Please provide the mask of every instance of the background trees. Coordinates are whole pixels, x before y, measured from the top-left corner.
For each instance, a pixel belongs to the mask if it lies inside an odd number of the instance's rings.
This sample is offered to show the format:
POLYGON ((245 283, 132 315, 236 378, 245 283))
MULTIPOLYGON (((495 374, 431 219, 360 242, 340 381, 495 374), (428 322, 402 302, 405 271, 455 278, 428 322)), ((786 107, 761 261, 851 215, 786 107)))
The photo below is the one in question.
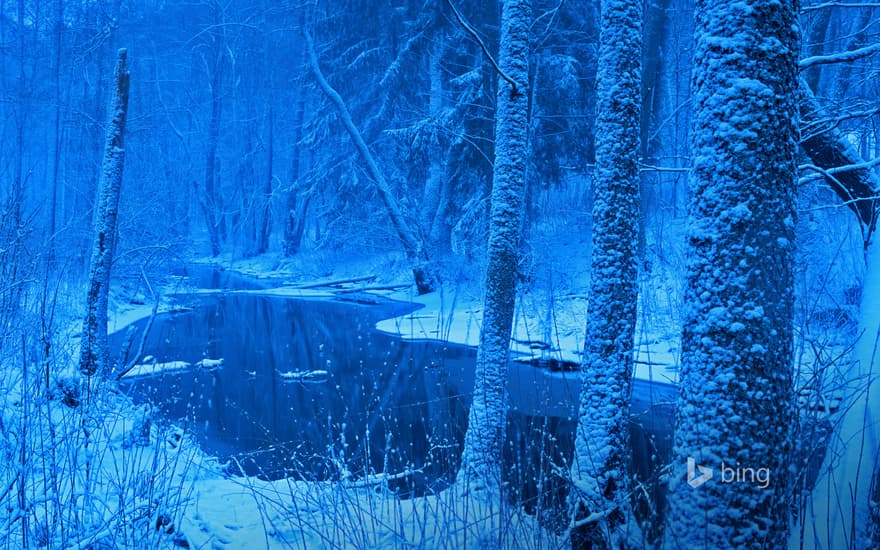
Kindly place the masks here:
MULTIPOLYGON (((486 54, 497 52, 501 27, 501 4, 473 0, 454 2, 488 47, 485 50, 466 32, 445 2, 333 0, 325 2, 207 1, 0 0, 0 357, 15 350, 38 301, 36 287, 75 289, 85 281, 107 119, 109 60, 121 45, 132 52, 125 188, 136 191, 121 196, 116 281, 136 288, 142 271, 165 274, 175 259, 213 256, 225 261, 266 253, 263 266, 281 263, 305 277, 325 275, 341 264, 366 259, 395 273, 403 262, 419 263, 423 251, 445 281, 468 281, 475 286, 486 261, 501 89, 486 54), (311 75, 301 30, 308 28, 326 81, 345 99, 345 107, 372 156, 376 171, 360 156, 347 131, 345 118, 311 75), (401 260, 401 239, 383 206, 383 194, 396 200, 418 261, 401 260), (381 172, 387 192, 370 183, 381 172)), ((880 41, 880 10, 873 3, 807 1, 800 14, 804 33, 799 217, 784 238, 798 242, 793 279, 799 428, 836 423, 842 417, 809 401, 832 403, 844 393, 853 401, 865 372, 851 368, 848 348, 858 331, 859 294, 866 277, 863 250, 870 243, 877 210, 877 44, 880 41)), ((529 298, 541 293, 543 354, 558 353, 551 336, 557 300, 583 300, 590 244, 582 241, 594 224, 589 214, 606 181, 597 169, 596 119, 599 29, 615 30, 600 22, 597 4, 534 0, 529 39, 525 197, 516 266, 506 268, 529 298)), ((658 336, 669 337, 671 354, 677 353, 677 334, 686 319, 681 290, 686 253, 681 238, 688 197, 685 176, 692 157, 688 139, 692 103, 691 74, 693 9, 689 3, 660 0, 645 3, 640 127, 624 130, 626 138, 638 132, 641 218, 637 253, 640 269, 635 329, 629 321, 620 333, 636 330, 636 346, 658 336)), ((629 236, 619 248, 613 239, 609 249, 625 251, 621 269, 632 270, 629 236)), ((698 124, 706 133, 729 129, 717 118, 707 118, 698 124)), ((764 218, 753 206, 767 198, 757 192, 742 214, 764 218)), ((590 323, 589 347, 596 353, 601 323, 590 323)), ((688 352, 693 360, 698 333, 687 333, 688 352)), ((596 232, 601 235, 600 211, 609 212, 597 199, 596 232)), ((799 462, 810 462, 808 448, 795 449, 799 462)), ((699 16, 705 27, 724 15, 699 16)), ((713 309, 690 314, 690 326, 713 309)), ((748 269, 769 269, 745 257, 748 269)), ((718 241, 748 255, 742 244, 718 241)), ((798 520, 809 521, 806 500, 798 520)))
MULTIPOLYGON (((403 0, 374 3, 257 3, 241 0, 182 3, 5 0, 0 6, 3 100, 2 168, 7 195, 22 182, 24 212, 36 213, 55 249, 76 251, 76 261, 62 265, 84 275, 95 182, 92 175, 101 164, 106 82, 111 73, 101 65, 118 47, 127 46, 138 61, 131 66, 133 80, 144 83, 132 95, 130 179, 133 187, 159 199, 148 203, 122 196, 121 257, 156 262, 158 242, 168 251, 246 257, 261 251, 355 249, 383 253, 400 250, 385 214, 373 207, 380 202, 361 159, 357 157, 331 104, 309 76, 300 28, 311 27, 319 59, 333 60, 324 67, 325 76, 345 100, 401 208, 406 222, 429 253, 482 256, 494 159, 495 79, 480 47, 464 31, 443 2, 423 7, 403 0)), ((596 15, 549 2, 539 2, 531 73, 529 178, 526 232, 537 223, 548 196, 592 160, 592 118, 579 114, 593 103, 596 15)), ((461 1, 459 9, 494 50, 500 13, 497 5, 461 1)))

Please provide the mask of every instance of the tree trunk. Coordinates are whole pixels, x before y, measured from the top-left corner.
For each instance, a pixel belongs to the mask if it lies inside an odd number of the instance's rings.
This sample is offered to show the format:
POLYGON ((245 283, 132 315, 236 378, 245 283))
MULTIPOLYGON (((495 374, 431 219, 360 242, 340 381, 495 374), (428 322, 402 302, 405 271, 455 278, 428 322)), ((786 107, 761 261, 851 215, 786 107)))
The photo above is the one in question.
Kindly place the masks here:
POLYGON ((443 106, 443 92, 440 62, 444 47, 442 37, 439 37, 430 54, 429 69, 430 88, 429 93, 429 113, 433 126, 433 134, 429 147, 429 161, 428 176, 423 195, 421 215, 421 227, 423 238, 436 247, 435 236, 439 234, 439 230, 434 227, 443 221, 437 219, 440 217, 441 201, 443 197, 442 188, 444 186, 443 153, 439 139, 439 124, 443 106))
POLYGON ((14 156, 12 199, 13 224, 20 229, 22 221, 22 205, 24 198, 24 178, 23 167, 25 151, 24 136, 24 130, 29 109, 27 94, 27 87, 25 69, 25 29, 24 0, 19 0, 17 11, 17 30, 19 51, 17 105, 15 121, 16 127, 16 146, 17 152, 14 156))
MULTIPOLYGON (((302 157, 301 144, 303 137, 303 128, 305 116, 305 92, 300 88, 298 95, 296 109, 294 113, 293 128, 293 149, 290 181, 291 185, 287 194, 284 230, 284 253, 287 258, 296 254, 300 249, 306 225, 306 218, 311 200, 311 193, 303 193, 304 171, 302 167, 302 157)), ((297 67, 304 67, 304 51, 301 46, 296 53, 295 63, 297 67)), ((296 26, 302 28, 302 11, 297 11, 296 26)))
POLYGON ((798 3, 793 0, 754 0, 747 5, 723 0, 697 0, 695 10, 695 32, 691 191, 689 242, 680 379, 665 544, 669 548, 780 548, 786 546, 790 512, 793 414, 793 250, 796 206, 798 3))
POLYGON ((61 129, 61 105, 62 91, 60 82, 61 68, 61 58, 62 36, 64 25, 64 19, 63 0, 57 0, 56 8, 54 66, 54 94, 55 98, 54 119, 54 139, 52 169, 50 184, 51 188, 51 196, 49 208, 49 232, 47 258, 50 265, 54 264, 56 242, 59 180, 58 182, 59 167, 61 155, 60 151, 62 142, 61 129))
POLYGON ((629 442, 629 422, 638 283, 639 198, 641 181, 639 167, 640 136, 642 3, 625 0, 602 0, 601 5, 601 30, 599 50, 596 180, 592 213, 592 251, 588 319, 578 422, 572 471, 571 501, 574 506, 576 522, 595 514, 598 519, 573 530, 573 548, 625 548, 631 539, 641 544, 630 504, 632 455, 629 442))
POLYGON ((107 375, 110 367, 107 333, 107 314, 110 277, 116 238, 118 206, 123 174, 125 152, 124 145, 124 136, 127 114, 129 91, 129 75, 127 67, 127 53, 125 49, 119 49, 115 73, 115 91, 109 113, 111 120, 107 131, 105 151, 98 191, 94 221, 94 241, 92 247, 86 317, 83 326, 79 370, 85 375, 90 376, 98 372, 102 375, 107 375))
POLYGON ((382 200, 391 222, 402 244, 406 256, 411 265, 417 289, 420 295, 432 292, 436 284, 436 279, 428 267, 428 258, 422 242, 408 225, 390 188, 376 161, 352 119, 344 100, 325 78, 320 68, 311 35, 304 29, 304 35, 311 69, 321 89, 335 106, 344 125, 361 157, 364 162, 382 200))
MULTIPOLYGON (((832 11, 832 9, 820 9, 814 11, 809 17, 809 31, 805 37, 804 52, 805 57, 810 57, 824 54, 825 38, 832 11)), ((821 64, 802 71, 802 75, 807 83, 810 89, 818 89, 822 74, 823 68, 821 64)))
POLYGON ((294 136, 293 141, 294 145, 293 150, 291 174, 291 186, 287 196, 287 212, 285 224, 284 243, 284 250, 285 256, 290 257, 296 254, 300 248, 305 226, 305 218, 310 200, 310 195, 301 196, 301 186, 302 175, 300 143, 302 139, 302 128, 304 116, 305 103, 304 99, 300 97, 294 117, 293 126, 294 136))
POLYGON ((499 78, 497 97, 496 122, 496 144, 489 228, 484 309, 476 366, 474 391, 465 438, 461 466, 455 483, 467 488, 497 491, 501 485, 502 450, 506 425, 507 392, 506 385, 510 340, 515 302, 519 242, 527 155, 528 120, 527 116, 529 45, 531 18, 531 3, 526 0, 507 0, 503 5, 499 58, 500 70, 516 82, 516 89, 499 78))
POLYGON ((259 235, 259 242, 257 248, 257 253, 262 254, 268 251, 271 228, 271 204, 273 173, 274 138, 273 133, 273 110, 270 105, 268 113, 268 135, 267 158, 267 173, 262 194, 262 204, 261 223, 259 235))
POLYGON ((217 257, 220 253, 220 230, 218 217, 218 202, 216 192, 216 159, 219 136, 220 122, 222 101, 220 93, 220 89, 222 82, 222 70, 223 64, 222 53, 218 52, 213 72, 211 86, 211 112, 206 158, 204 201, 202 201, 203 211, 208 228, 212 256, 217 257))
MULTIPOLYGON (((664 43, 668 34, 669 20, 669 0, 649 1, 644 4, 646 11, 643 17, 644 31, 642 35, 646 42, 643 48, 643 77, 641 85, 641 100, 640 127, 634 130, 640 132, 640 155, 645 164, 657 164, 657 157, 662 146, 662 139, 658 130, 662 123, 662 116, 665 98, 668 94, 664 84, 664 71, 667 62, 664 58, 664 43)), ((649 209, 661 200, 659 188, 662 181, 661 174, 645 172, 641 175, 637 255, 646 272, 650 273, 653 267, 648 254, 647 240, 648 236, 649 209)), ((597 140, 601 138, 601 130, 596 129, 597 140)))

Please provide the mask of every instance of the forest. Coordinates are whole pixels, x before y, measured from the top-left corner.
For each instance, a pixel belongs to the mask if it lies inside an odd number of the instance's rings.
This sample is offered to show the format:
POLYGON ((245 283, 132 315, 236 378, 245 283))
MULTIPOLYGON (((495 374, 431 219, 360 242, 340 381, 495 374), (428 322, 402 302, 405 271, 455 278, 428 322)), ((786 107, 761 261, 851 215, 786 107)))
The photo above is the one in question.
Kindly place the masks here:
POLYGON ((880 204, 880 3, 857 0, 644 0, 0 0, 0 548, 127 548, 777 548, 834 550, 880 548, 880 381, 875 367, 880 336, 880 258, 875 233, 880 204))

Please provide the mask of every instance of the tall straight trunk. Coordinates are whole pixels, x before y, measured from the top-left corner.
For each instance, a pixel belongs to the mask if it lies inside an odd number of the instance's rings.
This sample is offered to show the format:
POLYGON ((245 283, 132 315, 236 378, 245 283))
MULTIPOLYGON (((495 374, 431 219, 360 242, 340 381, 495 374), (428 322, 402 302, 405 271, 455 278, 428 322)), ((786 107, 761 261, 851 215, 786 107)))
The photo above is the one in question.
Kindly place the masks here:
MULTIPOLYGON (((664 71, 666 64, 664 46, 668 32, 669 22, 669 0, 650 0, 645 3, 646 12, 643 17, 645 43, 643 49, 643 77, 641 85, 641 99, 640 128, 635 129, 640 132, 640 153, 646 164, 655 164, 662 144, 658 129, 662 123, 662 114, 665 98, 668 94, 664 87, 664 71)), ((638 246, 637 252, 640 262, 648 273, 653 267, 648 257, 647 238, 649 209, 658 201, 661 178, 661 174, 645 172, 642 176, 640 192, 638 246)), ((596 129, 597 140, 601 138, 601 129, 596 129)))
POLYGON ((500 78, 498 84, 495 130, 495 155, 485 282, 484 311, 477 357, 474 388, 460 469, 456 483, 464 487, 497 491, 502 483, 501 474, 502 452, 506 425, 507 393, 506 387, 511 333, 516 295, 516 278, 525 186, 528 128, 528 91, 529 41, 532 9, 529 0, 506 0, 502 14, 499 59, 500 70, 516 83, 515 87, 500 78))
POLYGON ((55 103, 54 116, 54 139, 51 181, 51 196, 49 210, 49 236, 47 257, 50 264, 54 263, 55 255, 57 224, 58 199, 60 152, 62 139, 61 132, 61 104, 62 92, 60 80, 61 70, 61 59, 62 35, 64 26, 63 13, 64 15, 63 0, 57 0, 56 7, 55 49, 54 86, 55 103))
POLYGON ((271 105, 268 110, 268 135, 267 158, 267 172, 262 192, 262 207, 258 245, 256 250, 258 254, 265 253, 269 247, 269 241, 271 230, 271 203, 273 174, 274 134, 273 130, 274 120, 273 110, 271 105))
POLYGON ((587 329, 578 422, 572 471, 573 485, 571 499, 575 507, 575 520, 584 522, 583 528, 574 530, 573 547, 619 548, 637 533, 630 503, 632 455, 628 435, 637 301, 640 175, 639 166, 640 134, 642 3, 625 0, 602 0, 601 5, 596 142, 596 179, 593 208, 591 275, 587 329))
MULTIPOLYGON (((300 87, 293 123, 293 146, 290 181, 291 185, 286 197, 286 211, 284 227, 284 255, 290 257, 296 254, 300 248, 306 225, 306 218, 312 195, 302 192, 303 177, 301 144, 303 137, 303 127, 305 115, 305 98, 304 91, 300 87)), ((296 51, 294 67, 303 67, 305 59, 305 50, 300 46, 296 51)), ((302 16, 302 10, 297 12, 296 24, 300 29, 303 25, 302 16)))
POLYGON ((79 369, 84 374, 90 376, 98 372, 102 375, 109 374, 109 351, 107 333, 107 313, 110 278, 116 239, 118 206, 125 158, 124 137, 127 115, 130 78, 127 67, 127 51, 120 48, 115 71, 115 90, 110 108, 110 121, 106 136, 105 151, 95 208, 94 231, 90 268, 86 315, 83 325, 79 369))
MULTIPOLYGON (((421 228, 424 239, 436 246, 435 236, 439 235, 439 229, 434 229, 440 222, 441 201, 443 197, 442 188, 444 184, 443 173, 443 153, 439 139, 439 129, 435 129, 434 136, 429 146, 429 159, 428 176, 423 195, 421 218, 421 228)), ((443 106, 443 86, 440 63, 444 47, 442 37, 438 37, 431 52, 429 62, 429 114, 433 124, 438 124, 443 106)))
POLYGON ((291 172, 291 186, 287 196, 284 239, 284 252, 287 257, 295 255, 300 249, 305 227, 305 218, 310 200, 310 195, 301 195, 302 189, 302 175, 300 143, 302 139, 302 130, 305 106, 304 98, 300 97, 297 106, 294 117, 293 126, 294 133, 291 172))
POLYGON ((325 78, 319 64, 311 35, 305 29, 303 32, 310 65, 313 74, 323 92, 336 108, 341 120, 367 168, 369 174, 383 202, 385 209, 402 245, 406 256, 411 265, 418 293, 422 295, 433 291, 437 280, 428 265, 428 258, 422 242, 407 223, 384 175, 354 122, 343 99, 325 78))
MULTIPOLYGON (((833 9, 819 9, 812 12, 809 18, 810 23, 808 32, 805 37, 804 57, 809 57, 825 54, 825 38, 833 9)), ((819 86, 822 78, 823 65, 817 65, 804 70, 801 74, 810 88, 816 90, 819 86)))
POLYGON ((24 133, 28 109, 27 100, 27 90, 25 68, 25 29, 24 0, 18 0, 17 9, 19 72, 17 86, 16 134, 16 145, 17 153, 14 157, 12 201, 13 222, 16 228, 20 228, 22 220, 22 205, 24 198, 23 166, 25 150, 24 133))
POLYGON ((222 99, 220 95, 223 75, 222 71, 223 65, 222 52, 218 51, 211 82, 211 113, 209 125, 209 131, 206 155, 204 200, 202 202, 203 211, 208 228, 212 257, 218 257, 221 251, 218 200, 216 190, 217 170, 216 166, 217 160, 217 149, 219 140, 222 99))
POLYGON ((791 499, 792 432, 795 406, 793 399, 793 252, 796 207, 798 114, 797 107, 799 33, 797 0, 754 0, 744 3, 719 0, 696 1, 693 91, 691 196, 681 366, 665 543, 668 548, 781 548, 787 545, 791 499))
POLYGON ((870 521, 869 530, 870 538, 868 547, 873 548, 880 548, 880 461, 876 461, 872 482, 872 490, 870 496, 871 498, 869 502, 870 510, 870 521))

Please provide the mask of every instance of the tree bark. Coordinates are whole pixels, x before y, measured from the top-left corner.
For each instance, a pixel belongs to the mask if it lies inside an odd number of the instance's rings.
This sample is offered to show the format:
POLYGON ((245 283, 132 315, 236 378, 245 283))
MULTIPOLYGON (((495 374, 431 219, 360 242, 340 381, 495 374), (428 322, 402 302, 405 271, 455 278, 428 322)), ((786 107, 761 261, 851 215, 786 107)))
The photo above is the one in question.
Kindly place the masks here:
POLYGON ((22 205, 24 198, 24 170, 23 166, 25 153, 24 131, 27 120, 27 114, 29 110, 25 66, 25 57, 26 53, 25 44, 25 17, 24 0, 19 0, 17 5, 18 43, 19 50, 17 104, 15 121, 16 127, 16 143, 17 153, 14 157, 12 200, 13 224, 20 229, 22 222, 22 205))
POLYGON ((104 157, 98 191, 94 221, 94 240, 92 248, 86 315, 83 326, 79 368, 81 373, 90 376, 98 372, 103 376, 109 373, 109 353, 107 333, 107 315, 110 278, 116 239, 118 206, 125 158, 124 137, 127 115, 130 78, 127 66, 127 51, 120 48, 115 71, 115 90, 109 113, 111 118, 106 137, 104 157))
POLYGON ((796 0, 753 0, 747 4, 721 0, 697 0, 695 8, 695 31, 691 190, 689 242, 680 379, 665 544, 669 548, 785 548, 790 515, 793 411, 793 251, 795 220, 799 26, 796 0))
POLYGON ((630 504, 632 456, 629 441, 629 424, 638 281, 638 247, 640 228, 640 185, 639 154, 640 146, 642 3, 625 0, 602 0, 601 5, 601 30, 599 50, 596 180, 592 213, 592 252, 587 331, 574 459, 571 471, 573 485, 570 494, 576 522, 597 513, 598 519, 572 531, 573 548, 625 548, 631 539, 642 545, 630 504))
POLYGON ((465 439, 461 466, 455 482, 460 486, 480 490, 496 491, 500 489, 502 453, 506 423, 507 393, 506 384, 511 332, 515 305, 518 256, 527 153, 528 119, 527 113, 529 46, 531 5, 528 0, 507 0, 503 5, 499 58, 500 70, 518 83, 515 88, 500 78, 498 84, 496 119, 496 149, 490 214, 483 318, 478 349, 473 397, 465 439))
MULTIPOLYGON (((824 52, 824 46, 826 34, 831 14, 833 10, 829 9, 820 9, 808 16, 810 21, 809 30, 805 38, 805 57, 821 56, 824 52)), ((801 74, 808 85, 809 89, 817 89, 821 80, 822 74, 822 66, 820 65, 803 70, 801 74)))
POLYGON ((870 505, 870 512, 871 518, 869 548, 880 548, 880 461, 876 461, 872 483, 872 487, 870 505))

